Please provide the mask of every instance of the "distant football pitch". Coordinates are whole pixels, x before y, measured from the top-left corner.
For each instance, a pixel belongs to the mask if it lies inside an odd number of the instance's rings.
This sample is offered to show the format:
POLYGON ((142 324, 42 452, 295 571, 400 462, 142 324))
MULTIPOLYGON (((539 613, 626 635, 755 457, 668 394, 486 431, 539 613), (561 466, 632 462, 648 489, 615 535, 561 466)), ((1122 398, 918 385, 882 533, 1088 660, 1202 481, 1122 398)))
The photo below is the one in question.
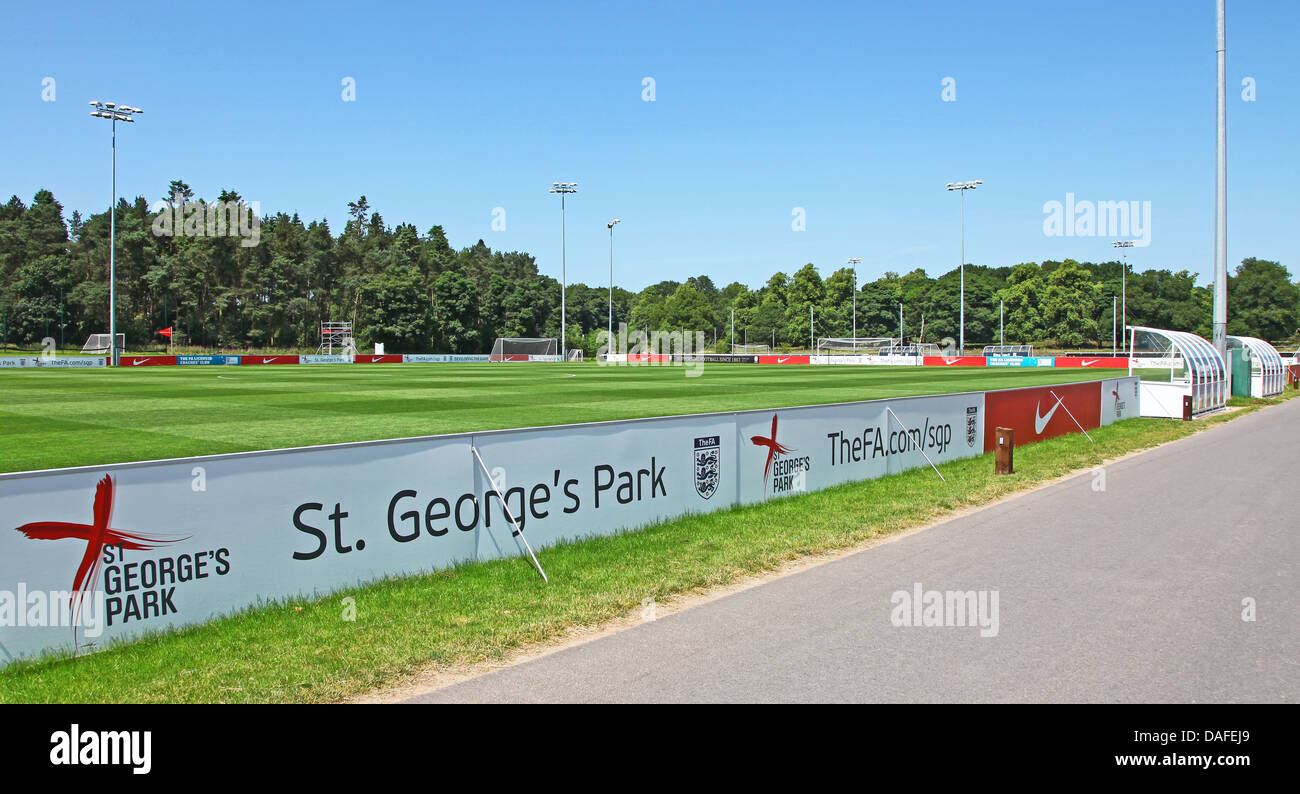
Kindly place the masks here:
POLYGON ((0 374, 0 471, 6 472, 457 432, 733 410, 767 408, 1092 380, 1114 374, 1116 370, 826 366, 703 365, 697 377, 686 377, 691 368, 659 366, 598 366, 594 364, 442 364, 152 367, 132 369, 6 371, 0 374))

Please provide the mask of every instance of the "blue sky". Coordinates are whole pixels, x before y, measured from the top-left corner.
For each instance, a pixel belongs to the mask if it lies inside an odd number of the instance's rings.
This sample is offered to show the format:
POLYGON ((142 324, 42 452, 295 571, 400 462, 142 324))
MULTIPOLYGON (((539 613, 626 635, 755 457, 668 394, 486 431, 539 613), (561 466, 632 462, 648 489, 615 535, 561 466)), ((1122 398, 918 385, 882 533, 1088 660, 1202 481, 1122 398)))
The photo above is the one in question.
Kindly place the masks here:
MULTIPOLYGON (((1042 231, 1046 201, 1150 201, 1151 245, 1130 252, 1134 266, 1188 268, 1207 280, 1213 269, 1215 76, 1213 0, 1056 4, 977 2, 767 3, 520 3, 116 4, 114 17, 103 3, 12 4, 0 34, 0 96, 11 113, 1 132, 0 192, 27 200, 42 186, 52 190, 68 210, 101 211, 110 198, 108 123, 88 116, 91 98, 142 106, 146 113, 119 132, 118 193, 159 200, 171 179, 182 178, 205 198, 232 187, 266 211, 293 211, 343 227, 347 202, 364 193, 389 224, 443 225, 456 248, 484 239, 492 248, 533 252, 543 273, 560 276, 560 206, 547 189, 555 179, 581 183, 568 205, 568 277, 594 285, 608 282, 608 219, 616 216, 616 281, 629 288, 699 274, 758 286, 772 273, 814 262, 824 275, 860 255, 862 278, 920 267, 935 275, 957 266, 960 241, 960 199, 943 188, 947 181, 982 178, 985 186, 967 196, 966 261, 991 265, 1065 258, 1106 260, 1113 235, 1050 238, 1042 231), (343 102, 341 81, 356 81, 356 102, 343 102), (806 231, 791 230, 795 207, 806 212, 806 231), (45 77, 55 78, 55 102, 41 98, 45 77), (955 80, 956 101, 942 101, 946 77, 955 80), (654 102, 642 101, 646 76, 655 79, 654 102), (505 209, 505 231, 491 228, 497 207, 505 209)), ((1296 274, 1300 245, 1293 183, 1300 172, 1300 68, 1294 59, 1300 3, 1264 1, 1228 3, 1229 265, 1249 256, 1280 260, 1296 274), (1255 79, 1256 101, 1241 98, 1246 77, 1255 79)))

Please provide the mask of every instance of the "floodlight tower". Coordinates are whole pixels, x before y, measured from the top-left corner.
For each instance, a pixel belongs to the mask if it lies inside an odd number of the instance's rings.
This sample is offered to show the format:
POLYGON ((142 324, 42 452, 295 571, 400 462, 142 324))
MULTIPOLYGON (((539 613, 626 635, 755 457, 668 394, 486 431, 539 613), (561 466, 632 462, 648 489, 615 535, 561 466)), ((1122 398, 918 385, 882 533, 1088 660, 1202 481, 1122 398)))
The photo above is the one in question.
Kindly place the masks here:
POLYGON ((856 295, 857 289, 856 270, 856 266, 861 264, 863 260, 859 257, 851 257, 847 259, 846 263, 851 266, 853 274, 853 308, 852 312, 853 322, 853 331, 852 335, 853 339, 853 351, 856 355, 856 295))
POLYGON ((562 336, 561 360, 567 360, 567 308, 566 304, 567 282, 567 271, 565 217, 565 199, 568 194, 573 194, 577 192, 578 182, 553 182, 548 192, 560 194, 562 203, 562 308, 561 326, 562 336))
POLYGON ((134 123, 134 115, 144 113, 141 108, 109 102, 89 101, 90 106, 96 108, 89 113, 93 117, 110 120, 112 128, 112 201, 110 208, 110 303, 109 310, 110 366, 118 366, 120 362, 120 353, 117 343, 115 316, 115 229, 116 181, 116 122, 134 123))
MULTIPOLYGON (((1127 341, 1128 337, 1126 315, 1126 282, 1127 268, 1126 253, 1123 253, 1122 293, 1121 302, 1121 306, 1123 334, 1122 339, 1127 341)), ((1134 242, 1130 240, 1116 241, 1112 243, 1113 247, 1120 249, 1126 249, 1134 247, 1134 242)))
POLYGON ((609 308, 608 331, 609 337, 607 344, 612 346, 613 342, 612 325, 612 299, 613 279, 614 253, 613 242, 613 230, 614 226, 620 223, 622 219, 616 218, 606 223, 610 234, 610 277, 609 300, 609 308))
POLYGON ((958 191, 961 195, 961 252, 960 275, 961 286, 960 291, 960 303, 959 320, 960 334, 959 351, 960 355, 964 355, 964 263, 965 259, 964 252, 964 195, 967 190, 977 189, 982 184, 982 180, 951 182, 945 186, 948 191, 958 191))

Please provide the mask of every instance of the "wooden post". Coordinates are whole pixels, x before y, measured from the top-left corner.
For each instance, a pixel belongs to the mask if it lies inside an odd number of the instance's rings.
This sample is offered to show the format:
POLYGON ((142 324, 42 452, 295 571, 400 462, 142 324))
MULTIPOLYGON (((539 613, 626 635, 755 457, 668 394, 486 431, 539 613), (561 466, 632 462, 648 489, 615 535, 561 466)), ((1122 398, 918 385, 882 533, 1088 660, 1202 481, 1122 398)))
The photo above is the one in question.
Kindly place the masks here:
POLYGON ((1014 473, 1013 459, 1014 455, 1014 432, 1012 428, 996 427, 995 432, 996 443, 995 450, 995 475, 1008 475, 1014 473))

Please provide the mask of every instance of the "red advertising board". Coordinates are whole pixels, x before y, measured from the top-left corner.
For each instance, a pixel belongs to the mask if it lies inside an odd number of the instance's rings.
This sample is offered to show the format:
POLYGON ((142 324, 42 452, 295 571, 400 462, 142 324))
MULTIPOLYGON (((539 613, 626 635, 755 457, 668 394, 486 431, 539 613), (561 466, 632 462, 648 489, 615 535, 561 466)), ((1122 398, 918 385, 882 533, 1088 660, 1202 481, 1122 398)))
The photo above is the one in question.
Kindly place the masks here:
POLYGON ((923 359, 923 366, 977 366, 981 367, 986 366, 986 359, 982 356, 925 356, 923 359))
POLYGON ((299 355, 242 355, 240 361, 240 366, 257 365, 272 365, 299 364, 299 355))
POLYGON ((1128 369, 1129 361, 1127 357, 1098 356, 1094 357, 1068 357, 1058 356, 1054 359, 1056 367, 1110 368, 1119 368, 1128 369))
POLYGON ((381 355, 375 354, 357 354, 355 357, 355 363, 403 363, 404 359, 401 354, 385 354, 381 355))
POLYGON ((671 356, 666 354, 642 353, 629 353, 626 357, 627 362, 632 363, 671 363, 671 356))
POLYGON ((177 364, 177 356, 131 356, 123 355, 119 357, 120 366, 124 367, 145 366, 173 366, 177 364))
POLYGON ((1020 446, 1065 434, 1079 432, 1079 425, 1088 430, 1099 427, 1101 422, 1101 381, 1083 383, 987 392, 985 396, 984 443, 985 452, 992 451, 996 443, 995 427, 1007 427, 1014 429, 1014 444, 1020 446))
POLYGON ((789 355, 785 356, 773 355, 760 355, 758 358, 758 364, 796 364, 807 365, 811 363, 809 355, 789 355))

